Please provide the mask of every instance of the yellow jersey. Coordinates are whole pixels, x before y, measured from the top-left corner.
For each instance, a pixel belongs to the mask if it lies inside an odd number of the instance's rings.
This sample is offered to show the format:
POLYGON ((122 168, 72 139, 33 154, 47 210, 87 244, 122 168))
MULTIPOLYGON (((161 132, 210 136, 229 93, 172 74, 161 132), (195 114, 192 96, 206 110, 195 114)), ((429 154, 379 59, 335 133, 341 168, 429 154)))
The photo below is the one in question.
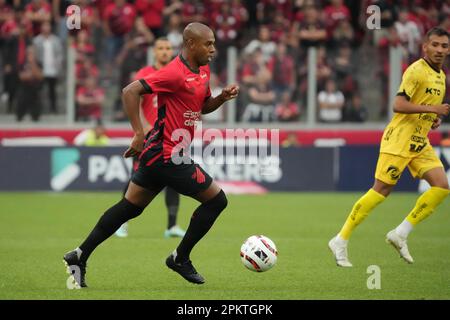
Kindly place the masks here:
MULTIPOLYGON (((428 135, 432 125, 437 116, 435 113, 421 113, 409 114, 395 113, 392 119, 384 131, 380 148, 380 153, 387 153, 404 157, 415 157, 429 144, 428 135)), ((411 103, 419 105, 438 105, 443 103, 446 87, 446 78, 443 70, 437 71, 430 66, 427 61, 422 58, 411 64, 403 74, 402 81, 397 95, 404 95, 411 103)))

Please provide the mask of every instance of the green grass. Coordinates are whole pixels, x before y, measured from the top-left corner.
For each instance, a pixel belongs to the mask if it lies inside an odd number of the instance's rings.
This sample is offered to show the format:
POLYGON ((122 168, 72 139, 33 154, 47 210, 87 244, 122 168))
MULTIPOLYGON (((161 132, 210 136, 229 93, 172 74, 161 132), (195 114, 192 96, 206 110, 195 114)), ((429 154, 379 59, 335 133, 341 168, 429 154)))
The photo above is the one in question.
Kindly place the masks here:
MULTIPOLYGON (((165 266, 164 260, 177 245, 180 239, 164 239, 162 235, 167 221, 163 198, 159 196, 144 213, 130 224, 130 236, 124 239, 113 237, 97 248, 89 261, 87 280, 89 288, 85 290, 68 290, 65 283, 67 278, 62 261, 63 254, 81 243, 105 209, 117 201, 120 193, 0 193, 0 299, 239 299, 450 299, 450 237, 449 226, 450 200, 445 201, 433 216, 418 226, 409 239, 410 251, 416 262, 408 266, 384 240, 385 234, 402 220, 416 200, 417 194, 396 193, 379 206, 355 232, 349 245, 350 258, 355 267, 348 269, 337 268, 327 246, 328 240, 338 232, 359 193, 274 193, 262 196, 229 196, 229 206, 219 218, 211 232, 196 246, 191 257, 198 270, 208 281, 201 287, 188 283, 165 266), (254 273, 244 268, 240 261, 239 250, 243 241, 252 234, 265 234, 276 243, 279 253, 278 265, 266 273, 254 273), (381 270, 381 290, 369 290, 366 285, 369 275, 366 268, 371 265, 378 265, 381 270)), ((196 205, 192 199, 182 198, 178 223, 185 228, 196 205)))

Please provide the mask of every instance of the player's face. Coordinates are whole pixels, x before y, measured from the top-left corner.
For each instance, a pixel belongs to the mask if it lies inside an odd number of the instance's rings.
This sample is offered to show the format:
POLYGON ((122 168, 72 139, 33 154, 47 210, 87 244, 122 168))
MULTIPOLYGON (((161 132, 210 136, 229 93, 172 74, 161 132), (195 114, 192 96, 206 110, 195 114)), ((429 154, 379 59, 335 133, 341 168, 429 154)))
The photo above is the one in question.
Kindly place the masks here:
POLYGON ((208 32, 205 36, 197 40, 196 51, 196 55, 198 64, 201 65, 205 65, 212 61, 214 57, 216 49, 215 48, 215 38, 213 33, 212 32, 208 32))
POLYGON ((172 46, 170 42, 166 40, 157 40, 154 47, 154 52, 155 60, 160 63, 164 65, 165 65, 170 62, 173 56, 173 50, 172 46))
POLYGON ((446 57, 449 53, 449 39, 447 36, 443 36, 431 35, 428 41, 425 43, 423 48, 426 56, 430 59, 432 63, 442 66, 444 62, 446 57))

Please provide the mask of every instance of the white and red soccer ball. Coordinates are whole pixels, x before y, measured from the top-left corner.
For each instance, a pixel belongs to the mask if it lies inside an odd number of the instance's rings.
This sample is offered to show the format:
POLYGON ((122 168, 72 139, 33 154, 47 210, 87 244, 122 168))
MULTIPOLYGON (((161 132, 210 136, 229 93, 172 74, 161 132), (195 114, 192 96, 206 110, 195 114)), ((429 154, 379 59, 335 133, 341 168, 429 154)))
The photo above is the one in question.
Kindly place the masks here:
POLYGON ((252 271, 258 272, 262 272, 266 271, 270 269, 276 264, 277 260, 278 252, 276 247, 273 241, 267 237, 263 235, 254 235, 250 237, 242 244, 240 254, 242 262, 246 268, 252 271))

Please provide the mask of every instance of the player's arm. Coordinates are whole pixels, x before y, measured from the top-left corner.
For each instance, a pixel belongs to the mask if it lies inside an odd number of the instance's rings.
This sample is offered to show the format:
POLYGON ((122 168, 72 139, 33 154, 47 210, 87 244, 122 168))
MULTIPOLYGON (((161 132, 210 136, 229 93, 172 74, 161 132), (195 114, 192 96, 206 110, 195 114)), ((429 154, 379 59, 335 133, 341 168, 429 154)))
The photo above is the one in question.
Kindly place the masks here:
POLYGON ((141 81, 134 81, 125 87, 122 91, 122 100, 124 109, 129 119, 131 125, 134 132, 134 136, 130 146, 124 153, 124 157, 136 156, 139 155, 143 148, 145 135, 143 127, 141 122, 140 115, 140 96, 145 93, 148 88, 145 88, 141 81))
POLYGON ((140 117, 142 126, 145 133, 147 133, 151 130, 151 126, 147 120, 143 112, 143 109, 141 105, 143 101, 142 97, 141 96, 140 102, 140 106, 139 111, 140 109, 140 117))
POLYGON ((432 105, 420 105, 409 102, 409 97, 405 94, 400 93, 395 97, 394 102, 393 108, 394 112, 399 113, 409 114, 418 113, 434 113, 440 116, 448 116, 450 109, 450 104, 432 105))
POLYGON ((238 95, 239 91, 239 86, 234 84, 226 87, 222 90, 221 94, 215 97, 210 96, 205 102, 202 109, 202 114, 207 114, 212 112, 219 108, 225 102, 234 98, 238 95))

